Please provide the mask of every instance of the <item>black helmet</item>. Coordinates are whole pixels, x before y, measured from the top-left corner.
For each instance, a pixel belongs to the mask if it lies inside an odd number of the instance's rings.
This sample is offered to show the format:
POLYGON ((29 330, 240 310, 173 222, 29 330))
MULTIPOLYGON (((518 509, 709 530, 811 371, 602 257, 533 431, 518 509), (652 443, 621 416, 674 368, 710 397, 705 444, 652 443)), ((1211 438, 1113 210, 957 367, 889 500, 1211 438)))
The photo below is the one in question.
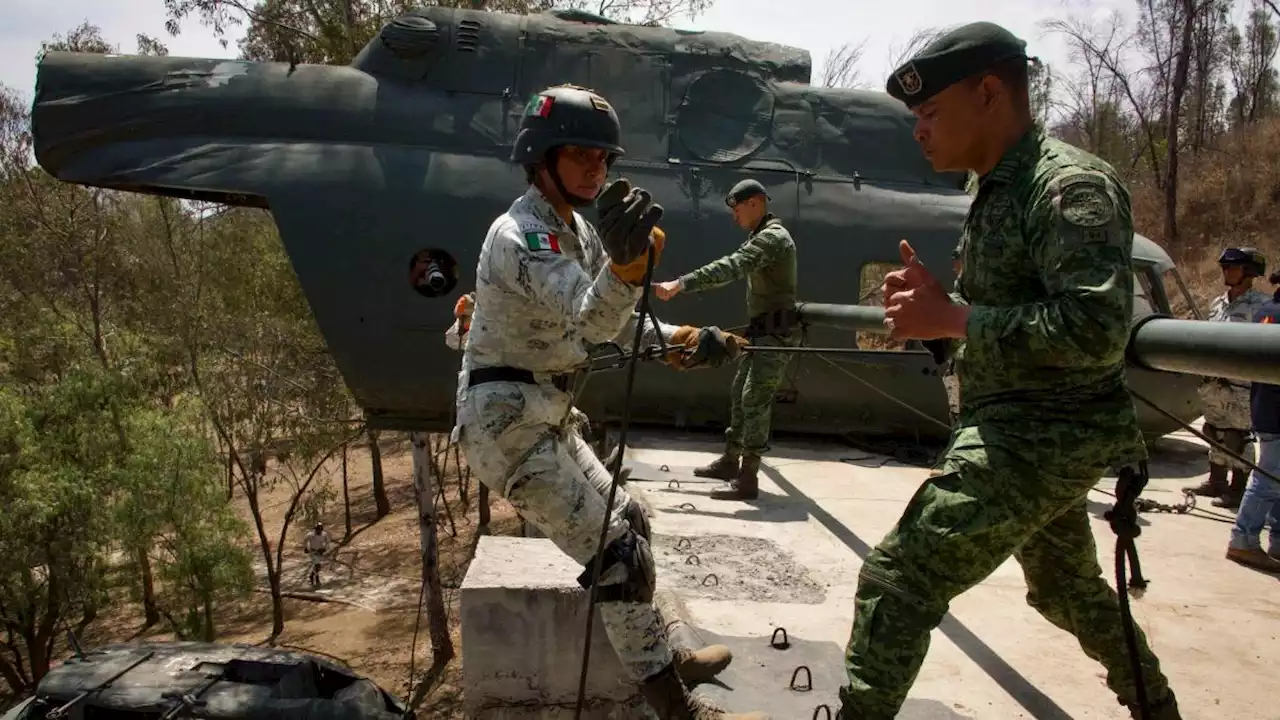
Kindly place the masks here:
POLYGON ((1223 267, 1232 266, 1243 266, 1247 274, 1256 277, 1266 276, 1266 260, 1264 255, 1255 248, 1248 247, 1240 248, 1227 248, 1221 254, 1218 260, 1218 264, 1223 267))
POLYGON ((770 199, 764 186, 759 182, 753 179, 746 179, 738 183, 730 190, 725 199, 726 205, 733 207, 740 202, 757 195, 763 195, 766 199, 770 199))
POLYGON ((535 95, 526 106, 512 150, 511 162, 527 165, 536 163, 553 147, 571 144, 586 147, 603 148, 614 156, 623 155, 624 151, 620 144, 620 124, 617 114, 610 104, 597 94, 584 88, 570 85, 563 85, 546 89, 535 95))

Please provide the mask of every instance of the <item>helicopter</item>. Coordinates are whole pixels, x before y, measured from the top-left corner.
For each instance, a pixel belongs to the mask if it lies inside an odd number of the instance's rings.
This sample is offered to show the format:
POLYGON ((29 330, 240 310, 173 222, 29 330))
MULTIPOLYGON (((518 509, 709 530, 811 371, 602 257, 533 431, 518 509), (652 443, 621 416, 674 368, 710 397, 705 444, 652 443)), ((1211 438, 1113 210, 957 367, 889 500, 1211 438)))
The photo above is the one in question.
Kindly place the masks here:
MULTIPOLYGON (((898 264, 897 240, 909 238, 921 259, 945 285, 954 279, 949 260, 970 203, 963 174, 934 172, 912 138, 913 115, 885 93, 813 86, 809 51, 729 34, 631 25, 581 11, 554 10, 529 16, 431 6, 395 17, 345 66, 47 52, 39 60, 32 125, 37 163, 63 182, 268 209, 335 363, 372 428, 446 433, 452 427, 459 355, 442 341, 458 296, 474 288, 474 265, 488 225, 525 187, 522 169, 507 160, 526 100, 545 87, 567 83, 593 88, 612 103, 622 120, 623 155, 610 172, 646 189, 663 205, 667 244, 655 281, 678 275, 732 251, 743 239, 722 199, 731 186, 748 176, 762 182, 772 199, 770 207, 797 240, 800 299, 817 303, 857 302, 871 292, 868 268, 898 264)), ((838 357, 797 354, 777 395, 772 422, 776 432, 945 438, 949 431, 947 398, 938 364, 919 343, 896 349, 859 348, 859 332, 815 324, 805 329, 805 345, 838 349, 838 357)), ((727 423, 732 366, 683 373, 658 363, 642 363, 629 403, 633 424, 720 429, 727 423)), ((1134 364, 1128 371, 1132 388, 1160 395, 1166 414, 1138 407, 1144 433, 1158 437, 1199 416, 1196 376, 1153 371, 1134 364)), ((1154 241, 1134 236, 1135 320, 1148 313, 1171 314, 1170 276, 1194 309, 1171 258, 1154 241)), ((730 329, 747 313, 740 292, 729 289, 679 297, 654 309, 663 322, 730 329)), ((623 386, 604 377, 588 382, 578 403, 594 422, 616 421, 626 401, 623 386)))

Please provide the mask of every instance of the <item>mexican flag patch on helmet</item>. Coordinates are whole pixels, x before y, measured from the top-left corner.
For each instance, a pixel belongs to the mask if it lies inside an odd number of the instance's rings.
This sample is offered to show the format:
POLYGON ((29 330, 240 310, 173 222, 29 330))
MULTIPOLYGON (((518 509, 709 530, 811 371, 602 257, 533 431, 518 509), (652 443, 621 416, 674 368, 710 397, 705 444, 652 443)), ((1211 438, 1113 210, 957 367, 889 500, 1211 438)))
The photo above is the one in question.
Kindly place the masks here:
POLYGON ((538 95, 529 103, 526 113, 528 115, 544 118, 548 117, 555 98, 545 95, 538 95))

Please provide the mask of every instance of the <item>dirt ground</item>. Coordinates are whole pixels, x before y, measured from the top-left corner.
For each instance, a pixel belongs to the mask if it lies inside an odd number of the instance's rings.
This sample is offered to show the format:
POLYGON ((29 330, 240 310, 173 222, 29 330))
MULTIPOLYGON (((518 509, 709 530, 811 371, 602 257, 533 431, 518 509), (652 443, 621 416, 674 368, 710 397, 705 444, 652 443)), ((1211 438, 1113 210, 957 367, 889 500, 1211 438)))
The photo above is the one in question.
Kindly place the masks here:
MULTIPOLYGON (((290 525, 285 548, 283 590, 317 595, 331 602, 285 598, 286 628, 275 645, 309 651, 341 661, 408 702, 412 650, 421 573, 419 534, 413 487, 410 447, 406 434, 384 433, 380 439, 384 476, 392 513, 376 522, 370 458, 365 447, 353 448, 348 454, 348 487, 351 503, 351 535, 346 538, 340 458, 328 464, 324 482, 330 483, 335 494, 322 515, 328 533, 338 548, 335 562, 323 568, 321 586, 313 590, 306 581, 307 566, 300 546, 309 528, 299 512, 290 525)), ((471 478, 464 513, 456 464, 450 452, 445 482, 448 513, 437 499, 439 564, 455 655, 438 682, 417 705, 418 718, 437 720, 463 718, 460 682, 459 590, 478 536, 478 484, 471 478)), ((271 608, 261 550, 254 535, 245 539, 254 553, 261 591, 219 609, 216 619, 218 642, 258 644, 267 641, 271 628, 271 608)), ((165 624, 143 630, 141 609, 128 603, 97 620, 80 640, 88 647, 140 637, 160 639, 174 637, 165 624)), ((268 538, 277 539, 290 494, 283 483, 261 499, 268 538)), ((491 495, 489 534, 516 535, 521 522, 506 502, 491 495)), ((432 663, 432 651, 424 612, 413 657, 414 690, 432 663)), ((253 521, 239 490, 237 496, 246 521, 253 521)))

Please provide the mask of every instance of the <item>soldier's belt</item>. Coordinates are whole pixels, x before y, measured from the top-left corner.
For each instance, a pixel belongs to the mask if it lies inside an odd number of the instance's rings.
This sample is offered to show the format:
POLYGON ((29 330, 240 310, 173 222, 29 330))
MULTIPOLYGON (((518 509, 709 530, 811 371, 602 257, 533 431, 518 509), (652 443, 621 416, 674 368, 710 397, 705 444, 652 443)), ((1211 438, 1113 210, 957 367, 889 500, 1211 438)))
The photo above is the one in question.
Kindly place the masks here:
MULTIPOLYGON (((468 374, 468 387, 493 382, 512 382, 528 384, 538 384, 534 373, 526 369, 503 366, 472 369, 468 374)), ((551 375, 551 384, 562 392, 567 392, 574 376, 570 374, 551 375)))
POLYGON ((780 308, 754 316, 750 319, 746 330, 746 337, 751 338, 766 335, 787 335, 799 321, 799 313, 793 308, 780 308))

